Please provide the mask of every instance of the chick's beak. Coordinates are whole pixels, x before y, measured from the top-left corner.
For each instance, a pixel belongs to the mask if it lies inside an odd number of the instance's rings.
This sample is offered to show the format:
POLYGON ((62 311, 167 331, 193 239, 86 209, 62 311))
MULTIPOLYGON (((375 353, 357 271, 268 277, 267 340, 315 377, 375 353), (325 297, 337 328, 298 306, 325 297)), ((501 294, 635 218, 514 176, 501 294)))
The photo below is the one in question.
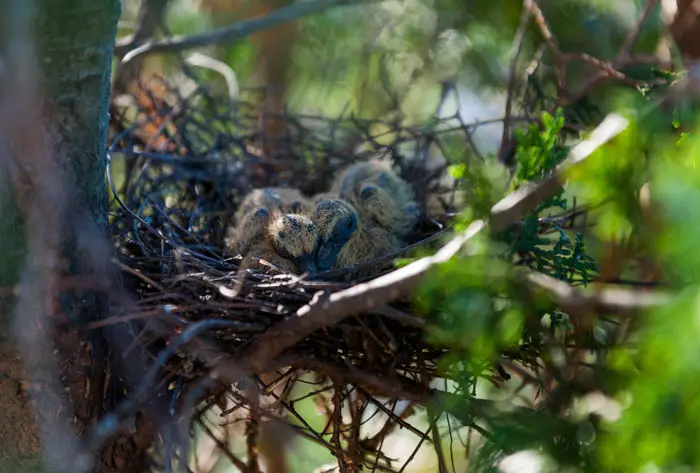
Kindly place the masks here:
POLYGON ((302 272, 307 273, 313 274, 318 272, 318 268, 315 259, 312 255, 303 255, 295 259, 296 264, 302 272))

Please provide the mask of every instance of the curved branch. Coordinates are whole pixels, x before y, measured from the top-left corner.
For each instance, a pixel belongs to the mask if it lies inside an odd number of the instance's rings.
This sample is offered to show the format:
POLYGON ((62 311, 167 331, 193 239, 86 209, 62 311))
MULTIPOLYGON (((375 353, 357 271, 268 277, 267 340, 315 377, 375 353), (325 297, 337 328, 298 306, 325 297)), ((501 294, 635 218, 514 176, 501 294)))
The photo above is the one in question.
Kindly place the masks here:
MULTIPOLYGON (((286 22, 319 13, 329 8, 346 5, 356 5, 366 0, 359 1, 347 0, 315 0, 317 1, 296 3, 279 9, 263 17, 235 23, 226 27, 218 28, 206 33, 189 36, 177 36, 161 41, 154 41, 146 43, 127 52, 117 47, 117 55, 123 55, 122 64, 126 64, 138 57, 161 52, 178 52, 199 47, 222 43, 244 38, 258 32, 272 28, 286 22)), ((123 45, 123 47, 130 47, 130 45, 123 45)))

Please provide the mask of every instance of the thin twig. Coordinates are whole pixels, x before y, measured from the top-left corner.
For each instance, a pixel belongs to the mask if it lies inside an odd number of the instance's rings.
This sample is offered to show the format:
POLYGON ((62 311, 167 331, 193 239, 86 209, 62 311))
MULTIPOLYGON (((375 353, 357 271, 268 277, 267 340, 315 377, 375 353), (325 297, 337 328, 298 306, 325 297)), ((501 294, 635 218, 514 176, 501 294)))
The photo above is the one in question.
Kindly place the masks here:
POLYGON ((568 313, 578 312, 583 310, 600 313, 611 314, 627 314, 637 312, 642 309, 659 307, 671 301, 671 295, 655 291, 637 290, 618 288, 601 288, 586 292, 571 286, 565 282, 537 272, 532 271, 527 273, 524 277, 526 281, 536 289, 545 291, 557 304, 559 308, 568 313))
POLYGON ((517 65, 522 49, 527 28, 531 15, 531 11, 526 5, 528 0, 524 0, 524 3, 518 28, 515 34, 509 71, 505 111, 505 116, 499 153, 500 160, 504 161, 507 152, 511 145, 510 134, 511 136, 510 120, 512 109, 513 96, 516 82, 516 76, 517 65))
POLYGON ((356 0, 315 0, 317 1, 295 3, 277 10, 260 18, 256 18, 213 30, 207 33, 189 36, 177 36, 161 41, 152 41, 139 46, 124 54, 121 64, 126 64, 138 57, 161 52, 173 53, 195 48, 228 42, 247 37, 255 33, 272 28, 289 21, 297 20, 303 17, 319 13, 329 8, 360 3, 356 0))
POLYGON ((566 61, 561 52, 545 18, 536 0, 524 0, 524 6, 531 11, 543 38, 553 56, 555 71, 557 82, 558 95, 561 95, 566 89, 566 61))
POLYGON ((654 8, 659 2, 659 0, 648 0, 645 8, 642 14, 634 26, 628 33, 627 37, 625 39, 615 60, 615 63, 619 63, 630 59, 632 55, 632 50, 639 36, 642 27, 654 8))

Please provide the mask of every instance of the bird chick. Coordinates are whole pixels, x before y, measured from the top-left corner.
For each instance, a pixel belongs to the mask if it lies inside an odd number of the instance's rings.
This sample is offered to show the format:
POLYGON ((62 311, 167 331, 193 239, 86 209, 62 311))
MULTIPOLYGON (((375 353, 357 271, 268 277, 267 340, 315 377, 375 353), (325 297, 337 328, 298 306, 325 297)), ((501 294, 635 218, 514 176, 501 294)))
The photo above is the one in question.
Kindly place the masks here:
POLYGON ((318 240, 318 233, 314 224, 308 216, 272 212, 266 208, 261 207, 243 217, 235 229, 229 246, 232 253, 256 258, 251 264, 251 268, 263 268, 258 259, 262 258, 288 272, 316 272, 315 252, 318 240))
POLYGON ((319 271, 325 271, 334 268, 337 255, 351 238, 358 228, 358 215, 354 207, 347 202, 339 199, 323 199, 317 202, 312 218, 318 231, 319 239, 316 256, 316 260, 319 271))
MULTIPOLYGON (((362 221, 354 207, 349 203, 341 199, 328 199, 319 201, 312 218, 318 229, 319 239, 317 254, 317 266, 320 271, 350 267, 385 256, 399 250, 403 246, 403 242, 395 235, 374 223, 362 221)), ((376 268, 372 267, 360 274, 371 273, 376 268)))
POLYGON ((279 254, 267 241, 262 241, 252 246, 250 250, 246 255, 250 260, 248 267, 252 269, 261 270, 268 269, 268 266, 263 264, 261 260, 268 262, 287 273, 291 273, 294 274, 299 273, 300 270, 296 264, 290 260, 282 257, 279 254))
POLYGON ((374 222, 390 232, 400 236, 406 236, 413 228, 419 219, 419 208, 414 199, 414 194, 409 184, 396 174, 389 165, 376 161, 370 161, 351 165, 338 176, 331 187, 331 192, 348 201, 356 208, 362 219, 374 222))
POLYGON ((240 223, 244 217, 259 208, 265 208, 272 212, 293 213, 291 214, 304 213, 311 211, 312 205, 306 197, 298 190, 293 188, 279 187, 269 187, 267 188, 255 189, 248 193, 239 207, 236 213, 235 218, 236 223, 240 223))
POLYGON ((266 229, 265 242, 271 245, 275 252, 283 258, 291 261, 303 272, 315 273, 318 271, 316 261, 316 253, 319 237, 317 228, 311 218, 305 215, 297 214, 284 214, 272 218, 266 229))
MULTIPOLYGON (((375 224, 371 223, 367 223, 360 226, 353 234, 347 243, 340 250, 335 259, 334 269, 350 267, 388 255, 400 250, 404 246, 404 242, 394 234, 375 224)), ((365 270, 358 272, 360 276, 373 274, 377 269, 374 265, 365 270)))
POLYGON ((237 218, 237 225, 229 227, 229 235, 227 238, 226 245, 230 252, 235 255, 243 255, 247 253, 255 242, 258 242, 264 238, 266 227, 270 220, 270 212, 267 208, 261 207, 237 218))

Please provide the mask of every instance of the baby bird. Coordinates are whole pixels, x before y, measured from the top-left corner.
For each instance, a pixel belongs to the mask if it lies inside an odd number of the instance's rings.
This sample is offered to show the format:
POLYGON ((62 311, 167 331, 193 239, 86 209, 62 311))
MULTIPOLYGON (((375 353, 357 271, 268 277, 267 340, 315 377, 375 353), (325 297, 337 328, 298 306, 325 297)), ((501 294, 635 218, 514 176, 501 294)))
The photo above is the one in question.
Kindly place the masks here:
POLYGON ((312 217, 318 231, 319 239, 316 260, 319 271, 325 271, 335 268, 336 258, 341 249, 347 244, 358 228, 358 216, 356 210, 348 203, 342 200, 325 198, 318 201, 312 217))
MULTIPOLYGON (((310 218, 303 215, 270 213, 266 208, 257 209, 256 214, 263 212, 268 212, 268 220, 263 230, 262 238, 252 245, 247 255, 266 260, 291 273, 305 272, 314 273, 318 271, 316 261, 316 251, 319 238, 317 228, 310 218)), ((262 267, 257 260, 253 262, 252 267, 262 267)))
MULTIPOLYGON (((395 235, 383 228, 373 223, 367 223, 360 227, 340 250, 335 259, 334 269, 339 268, 350 267, 391 254, 399 250, 404 246, 404 242, 395 235)), ((366 270, 361 271, 359 275, 372 274, 376 268, 371 267, 366 270)))
POLYGON ((419 208, 414 199, 414 194, 409 184, 397 175, 388 164, 377 161, 369 161, 352 165, 340 174, 332 185, 331 192, 346 200, 353 205, 364 220, 374 222, 388 231, 400 237, 406 236, 413 228, 419 219, 419 208))
POLYGON ((236 218, 237 224, 229 228, 229 236, 226 243, 232 254, 243 255, 247 254, 254 243, 262 240, 265 235, 266 228, 270 220, 270 212, 266 207, 262 207, 236 218))
POLYGON ((312 218, 318 229, 319 239, 317 254, 317 264, 319 271, 349 267, 384 256, 399 250, 402 246, 400 239, 381 227, 371 222, 365 222, 360 219, 356 210, 350 203, 341 199, 325 199, 318 202, 312 218))
MULTIPOLYGON (((316 272, 315 252, 318 240, 316 227, 307 214, 312 205, 298 190, 289 188, 265 188, 254 190, 246 196, 235 216, 236 225, 232 229, 227 243, 232 253, 264 259, 288 272, 316 272)), ((252 267, 262 267, 257 260, 254 260, 252 267)))

